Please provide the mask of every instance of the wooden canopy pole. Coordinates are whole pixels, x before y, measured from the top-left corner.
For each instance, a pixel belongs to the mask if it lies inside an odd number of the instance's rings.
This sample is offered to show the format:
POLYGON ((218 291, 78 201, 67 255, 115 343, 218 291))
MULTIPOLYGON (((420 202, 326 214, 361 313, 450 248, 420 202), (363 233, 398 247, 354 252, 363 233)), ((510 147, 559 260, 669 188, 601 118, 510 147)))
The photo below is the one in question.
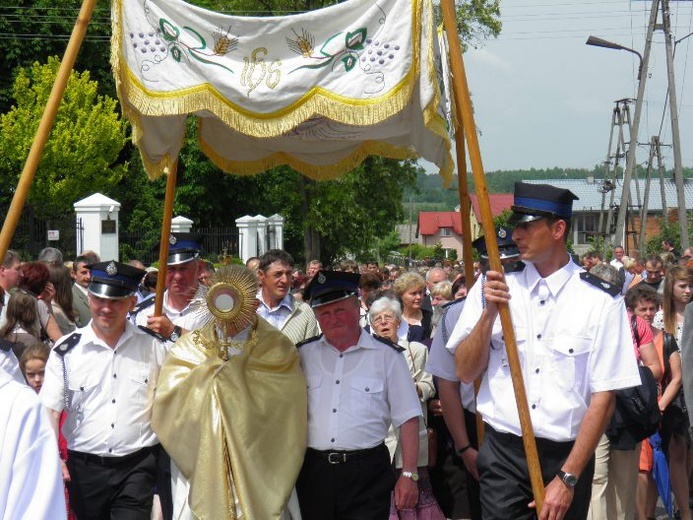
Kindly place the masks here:
MULTIPOLYGON (((466 153, 464 139, 463 125, 459 121, 455 136, 458 176, 458 188, 460 204, 460 210, 463 244, 463 259, 465 266, 466 287, 470 289, 474 282, 474 274, 472 250, 471 230, 470 219, 470 202, 467 178, 466 153)), ((479 446, 482 444, 484 435, 483 420, 482 416, 477 412, 475 416, 476 418, 477 441, 479 446)), ((477 378, 474 383, 475 397, 478 393, 481 382, 481 378, 477 378)))
MULTIPOLYGON (((442 0, 441 4, 445 28, 449 45, 450 63, 453 76, 453 90, 458 120, 462 122, 467 143, 475 182, 491 269, 501 272, 502 268, 492 217, 490 205, 473 115, 467 80, 462 57, 460 41, 456 26, 454 0, 442 0)), ((508 304, 499 304, 499 310, 508 359, 522 431, 523 440, 537 512, 539 514, 543 505, 545 492, 524 384, 512 321, 508 304)))
POLYGON ((153 316, 161 316, 163 309, 163 298, 166 285, 167 265, 171 231, 171 225, 177 180, 178 161, 176 160, 168 170, 167 175, 167 181, 165 195, 165 201, 162 222, 160 245, 158 275, 157 279, 155 303, 153 316))
POLYGON ((470 289, 474 282, 474 276, 470 214, 471 211, 467 177, 466 155, 462 123, 459 122, 455 137, 458 175, 458 187, 460 206, 461 225, 463 244, 463 258, 467 289, 470 289))
POLYGON ((43 152, 48 139, 59 107, 78 53, 83 41, 91 17, 97 0, 84 0, 50 94, 14 195, 0 234, 0 263, 4 259, 13 237, 43 152))

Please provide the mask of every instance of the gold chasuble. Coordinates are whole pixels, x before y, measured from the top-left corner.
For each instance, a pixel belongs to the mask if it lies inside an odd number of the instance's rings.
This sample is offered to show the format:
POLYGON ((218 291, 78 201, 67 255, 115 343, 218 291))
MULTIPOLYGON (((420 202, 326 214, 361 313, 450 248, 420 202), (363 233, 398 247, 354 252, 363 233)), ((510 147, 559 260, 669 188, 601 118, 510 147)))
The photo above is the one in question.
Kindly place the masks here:
POLYGON ((302 464, 307 441, 307 391, 296 348, 286 336, 259 317, 246 342, 229 342, 225 355, 221 355, 214 322, 184 336, 171 349, 162 368, 154 402, 152 423, 161 443, 190 484, 189 505, 196 518, 204 520, 236 519, 236 503, 246 520, 279 519, 284 510, 302 464))

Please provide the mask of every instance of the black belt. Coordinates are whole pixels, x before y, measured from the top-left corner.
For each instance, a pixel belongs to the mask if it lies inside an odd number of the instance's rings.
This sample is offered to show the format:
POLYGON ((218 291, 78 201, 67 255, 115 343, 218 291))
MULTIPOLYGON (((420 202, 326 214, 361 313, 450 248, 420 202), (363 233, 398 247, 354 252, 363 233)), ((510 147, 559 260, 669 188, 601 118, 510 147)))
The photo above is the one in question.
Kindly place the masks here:
POLYGON ((377 455, 384 450, 387 451, 384 443, 382 443, 372 448, 357 450, 318 450, 308 447, 305 455, 308 456, 326 461, 331 464, 339 464, 351 462, 373 456, 377 455))
POLYGON ((159 448, 159 444, 152 446, 143 448, 130 454, 123 456, 115 456, 111 457, 107 456, 102 456, 76 451, 68 450, 68 460, 71 459, 81 460, 97 464, 108 467, 112 467, 124 464, 138 459, 142 459, 159 448))

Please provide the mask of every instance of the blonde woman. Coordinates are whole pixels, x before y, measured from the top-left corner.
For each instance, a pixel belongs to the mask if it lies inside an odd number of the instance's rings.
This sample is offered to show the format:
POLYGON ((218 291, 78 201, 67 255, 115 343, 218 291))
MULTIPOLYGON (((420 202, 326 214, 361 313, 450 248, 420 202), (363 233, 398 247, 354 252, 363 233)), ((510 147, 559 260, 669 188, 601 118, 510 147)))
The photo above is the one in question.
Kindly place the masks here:
POLYGON ((402 306, 402 321, 398 333, 398 338, 413 341, 421 342, 431 337, 431 329, 432 313, 422 308, 422 304, 425 292, 425 282, 423 277, 416 272, 410 271, 401 275, 395 282, 392 288, 396 295, 400 299, 402 306))

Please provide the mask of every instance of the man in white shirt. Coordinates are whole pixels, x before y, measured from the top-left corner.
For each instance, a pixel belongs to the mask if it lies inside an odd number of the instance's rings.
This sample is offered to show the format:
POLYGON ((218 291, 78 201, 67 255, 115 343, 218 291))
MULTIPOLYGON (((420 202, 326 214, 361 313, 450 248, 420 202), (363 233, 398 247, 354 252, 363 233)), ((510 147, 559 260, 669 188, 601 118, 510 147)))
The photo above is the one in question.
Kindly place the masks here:
POLYGON ((296 485, 303 520, 339 520, 343 519, 380 520, 388 516, 392 488, 397 509, 412 509, 418 501, 417 466, 419 435, 419 418, 422 412, 415 386, 400 348, 387 340, 377 339, 359 327, 358 273, 318 271, 306 290, 323 334, 298 345, 301 362, 308 384, 308 450, 296 485), (384 443, 390 424, 400 429, 403 464, 401 475, 397 480, 391 466, 389 453, 384 443))
POLYGON ((515 225, 513 236, 525 266, 524 271, 506 274, 490 271, 470 291, 462 314, 446 347, 455 354, 458 377, 467 384, 482 375, 482 382, 477 400, 477 409, 486 423, 486 437, 476 462, 480 477, 483 515, 485 519, 532 519, 536 515, 504 338, 498 315, 498 303, 508 303, 512 315, 519 356, 546 493, 539 519, 585 519, 589 506, 595 449, 613 411, 615 390, 638 385, 640 380, 623 299, 613 297, 583 277, 584 271, 570 260, 566 245, 575 196, 570 191, 547 185, 516 183, 511 225, 515 225))
POLYGON ((154 391, 165 352, 162 344, 127 321, 127 314, 135 305, 135 291, 145 271, 112 260, 91 265, 91 280, 89 286, 89 302, 92 318, 88 325, 61 339, 51 353, 46 368, 40 399, 49 410, 56 431, 61 413, 65 411, 67 416, 63 428, 68 447, 69 488, 72 506, 79 520, 103 518, 148 520, 151 512, 159 444, 151 425, 151 409, 154 391))

